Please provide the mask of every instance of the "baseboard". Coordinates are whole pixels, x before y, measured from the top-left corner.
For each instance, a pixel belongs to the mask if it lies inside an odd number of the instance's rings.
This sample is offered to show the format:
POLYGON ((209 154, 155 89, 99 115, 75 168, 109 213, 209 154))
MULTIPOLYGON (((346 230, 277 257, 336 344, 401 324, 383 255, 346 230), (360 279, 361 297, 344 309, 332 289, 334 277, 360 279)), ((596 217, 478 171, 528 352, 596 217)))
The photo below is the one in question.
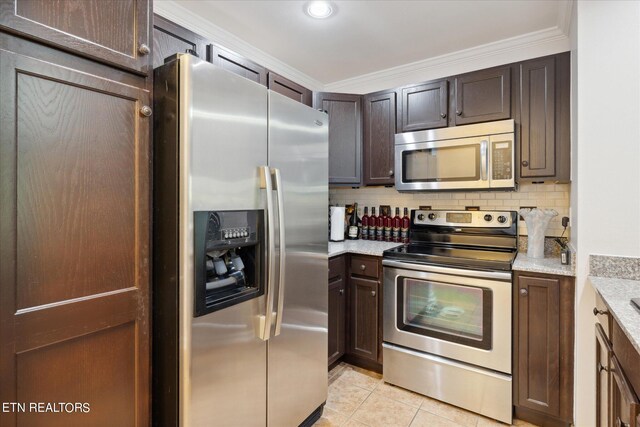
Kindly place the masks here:
POLYGON ((321 418, 323 411, 324 406, 326 402, 322 404, 299 425, 299 427, 310 427, 314 425, 316 421, 317 421, 321 418))
POLYGON ((514 414, 515 418, 534 424, 541 427, 568 427, 572 425, 572 422, 562 420, 546 414, 537 411, 522 407, 518 406, 514 406, 514 414))
POLYGON ((368 359, 353 355, 349 354, 345 354, 341 360, 345 362, 355 366, 382 374, 382 364, 373 361, 368 359))

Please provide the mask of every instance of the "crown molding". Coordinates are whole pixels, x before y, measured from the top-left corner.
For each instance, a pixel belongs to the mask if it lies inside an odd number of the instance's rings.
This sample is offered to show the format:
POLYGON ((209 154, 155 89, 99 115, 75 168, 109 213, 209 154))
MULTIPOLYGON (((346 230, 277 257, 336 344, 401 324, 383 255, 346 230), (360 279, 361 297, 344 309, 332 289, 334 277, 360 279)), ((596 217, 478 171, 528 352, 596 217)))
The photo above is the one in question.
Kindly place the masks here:
POLYGON ((332 92, 369 93, 384 89, 453 75, 562 52, 570 50, 570 39, 558 26, 466 49, 371 73, 327 84, 324 90, 332 92))
POLYGON ((314 91, 320 91, 324 89, 323 83, 305 74, 250 44, 238 37, 185 8, 176 1, 172 0, 153 1, 153 9, 155 13, 204 37, 210 41, 217 43, 283 76, 314 91))
POLYGON ((558 2, 558 17, 557 26, 565 35, 569 36, 571 28, 572 22, 572 12, 575 5, 575 0, 566 0, 558 2))

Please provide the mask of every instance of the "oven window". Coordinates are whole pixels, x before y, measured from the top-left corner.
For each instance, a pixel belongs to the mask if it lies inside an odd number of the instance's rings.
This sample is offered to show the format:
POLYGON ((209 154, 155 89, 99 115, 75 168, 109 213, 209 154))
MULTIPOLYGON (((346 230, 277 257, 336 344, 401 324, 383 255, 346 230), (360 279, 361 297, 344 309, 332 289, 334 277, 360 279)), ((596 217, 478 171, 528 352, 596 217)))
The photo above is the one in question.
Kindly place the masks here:
POLYGON ((475 144, 409 151, 402 152, 403 172, 403 182, 429 182, 452 181, 476 181, 480 179, 480 144, 475 144))
POLYGON ((492 293, 490 289, 406 278, 399 278, 397 308, 399 329, 452 342, 483 349, 491 349, 492 311, 492 293))

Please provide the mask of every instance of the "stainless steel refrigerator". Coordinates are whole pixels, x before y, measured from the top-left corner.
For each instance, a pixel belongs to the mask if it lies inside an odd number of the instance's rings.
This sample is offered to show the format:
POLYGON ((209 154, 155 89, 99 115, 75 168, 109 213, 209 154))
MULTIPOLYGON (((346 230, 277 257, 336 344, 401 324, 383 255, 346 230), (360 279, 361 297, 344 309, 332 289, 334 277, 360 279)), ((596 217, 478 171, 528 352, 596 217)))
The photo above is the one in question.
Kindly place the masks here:
POLYGON ((187 54, 178 55, 154 71, 153 310, 153 425, 165 426, 259 426, 280 427, 310 425, 320 416, 327 394, 327 285, 328 124, 326 114, 303 105, 244 78, 187 54))

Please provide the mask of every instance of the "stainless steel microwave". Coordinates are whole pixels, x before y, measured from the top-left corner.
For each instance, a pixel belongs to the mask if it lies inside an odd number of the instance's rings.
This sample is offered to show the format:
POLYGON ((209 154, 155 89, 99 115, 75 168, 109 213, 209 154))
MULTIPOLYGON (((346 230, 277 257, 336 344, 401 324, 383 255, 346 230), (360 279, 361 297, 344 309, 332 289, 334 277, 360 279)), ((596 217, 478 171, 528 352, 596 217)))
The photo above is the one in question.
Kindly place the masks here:
POLYGON ((515 129, 513 119, 486 123, 396 134, 395 139, 395 186, 397 191, 435 191, 498 189, 508 190, 515 189, 514 169, 515 151, 515 129))

